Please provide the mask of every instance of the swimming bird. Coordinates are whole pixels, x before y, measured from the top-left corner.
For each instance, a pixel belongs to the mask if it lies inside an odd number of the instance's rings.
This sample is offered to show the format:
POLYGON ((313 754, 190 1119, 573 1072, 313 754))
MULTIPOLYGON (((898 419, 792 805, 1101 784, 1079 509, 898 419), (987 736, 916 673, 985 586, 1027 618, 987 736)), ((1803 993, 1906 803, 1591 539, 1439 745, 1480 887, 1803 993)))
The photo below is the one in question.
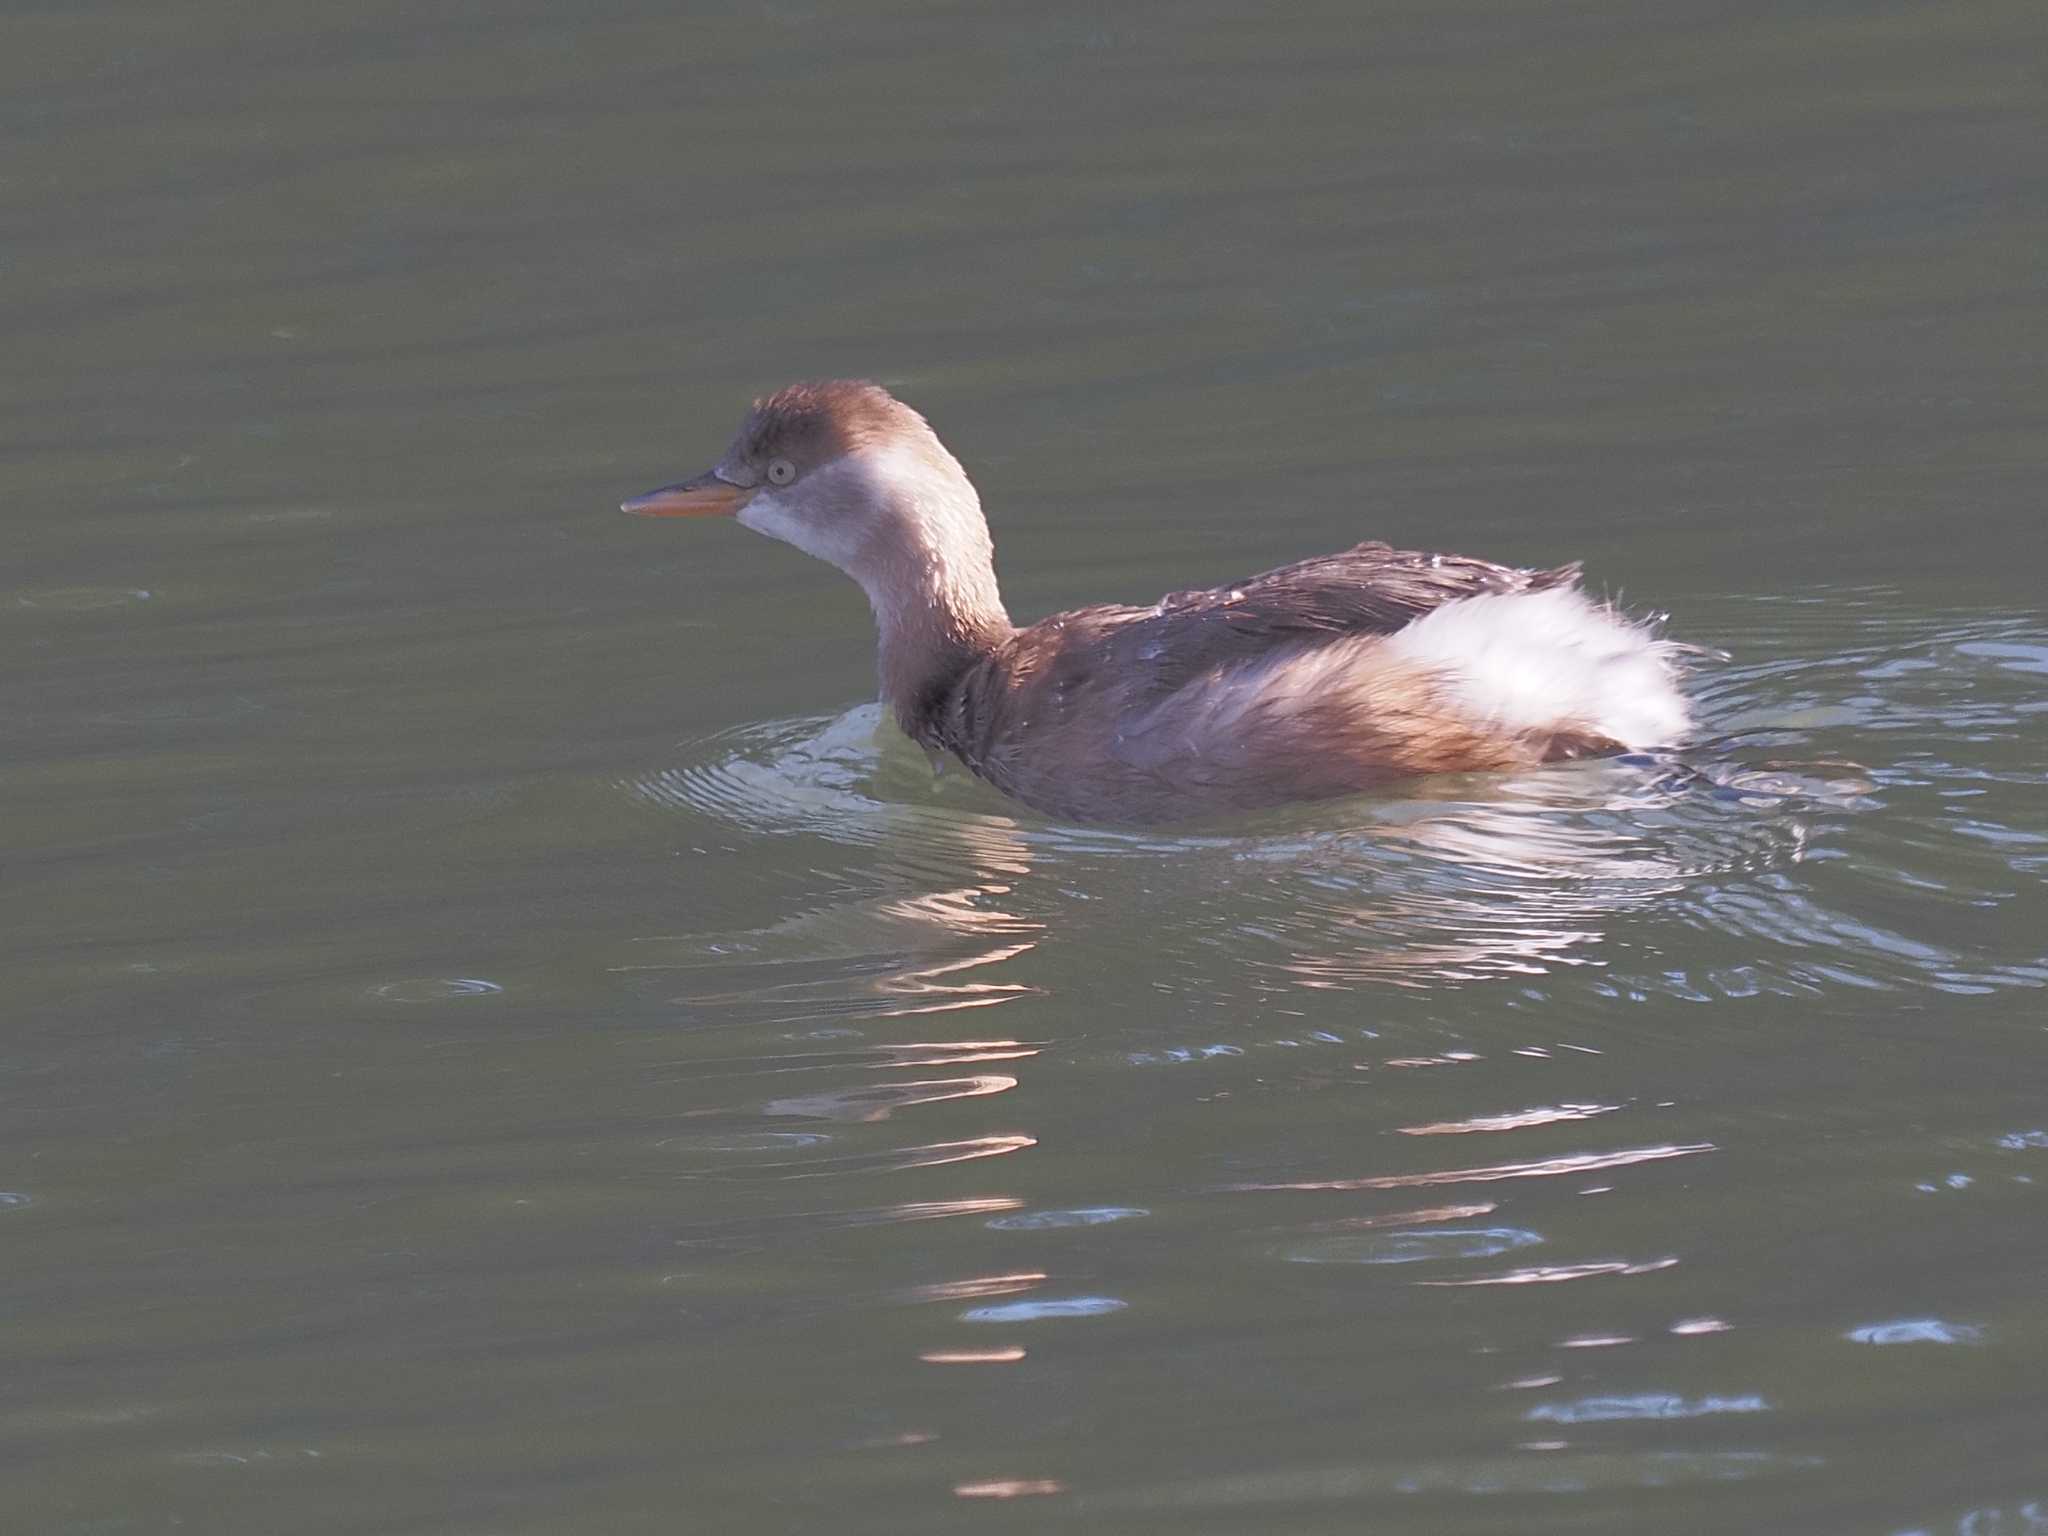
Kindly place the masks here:
POLYGON ((836 566, 863 587, 878 625, 880 692, 903 731, 942 764, 947 755, 1022 804, 1054 818, 1113 824, 1158 824, 1344 795, 1427 774, 1500 770, 1677 744, 1691 724, 1678 679, 1683 647, 1582 591, 1577 563, 1540 571, 1368 542, 1213 588, 1175 592, 1148 606, 1098 605, 1060 613, 1020 629, 1009 620, 996 580, 991 536, 973 483, 920 414, 869 381, 799 382, 757 401, 723 456, 710 471, 622 503, 630 514, 726 516, 836 566))

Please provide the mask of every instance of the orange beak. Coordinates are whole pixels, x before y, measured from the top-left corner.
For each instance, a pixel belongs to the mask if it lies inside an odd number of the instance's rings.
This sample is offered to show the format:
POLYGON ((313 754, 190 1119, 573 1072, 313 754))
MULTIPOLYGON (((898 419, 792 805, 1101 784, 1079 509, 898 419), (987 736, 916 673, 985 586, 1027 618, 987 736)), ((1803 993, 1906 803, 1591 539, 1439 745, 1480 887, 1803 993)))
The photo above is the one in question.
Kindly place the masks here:
POLYGON ((621 503, 621 510, 632 514, 650 516, 734 516, 753 494, 752 489, 735 485, 721 478, 713 471, 689 480, 657 489, 621 503))

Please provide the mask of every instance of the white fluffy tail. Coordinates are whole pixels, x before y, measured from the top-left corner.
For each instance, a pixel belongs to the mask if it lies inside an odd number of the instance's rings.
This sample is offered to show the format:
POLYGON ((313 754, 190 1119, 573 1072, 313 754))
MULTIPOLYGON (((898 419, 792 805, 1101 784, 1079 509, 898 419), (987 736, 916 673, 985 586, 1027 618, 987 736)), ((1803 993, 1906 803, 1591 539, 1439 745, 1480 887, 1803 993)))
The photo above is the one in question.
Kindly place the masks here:
POLYGON ((1690 711, 1676 684, 1678 647, 1570 586, 1540 591, 1476 596, 1447 603, 1398 631, 1387 642, 1390 651, 1435 669, 1447 679, 1452 698, 1478 718, 1518 733, 1588 732, 1633 750, 1675 744, 1691 730, 1690 711))

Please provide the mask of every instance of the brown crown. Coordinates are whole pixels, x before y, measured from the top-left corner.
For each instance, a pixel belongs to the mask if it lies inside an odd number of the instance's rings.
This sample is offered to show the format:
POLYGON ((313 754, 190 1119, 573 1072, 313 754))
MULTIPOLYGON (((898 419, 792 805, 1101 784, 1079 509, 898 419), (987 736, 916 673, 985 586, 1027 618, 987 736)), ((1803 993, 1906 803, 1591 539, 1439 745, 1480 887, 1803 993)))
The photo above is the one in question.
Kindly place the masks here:
POLYGON ((922 417, 877 384, 859 379, 797 382, 756 401, 740 433, 740 445, 749 460, 783 456, 805 463, 815 463, 906 433, 923 433, 929 430, 922 417))

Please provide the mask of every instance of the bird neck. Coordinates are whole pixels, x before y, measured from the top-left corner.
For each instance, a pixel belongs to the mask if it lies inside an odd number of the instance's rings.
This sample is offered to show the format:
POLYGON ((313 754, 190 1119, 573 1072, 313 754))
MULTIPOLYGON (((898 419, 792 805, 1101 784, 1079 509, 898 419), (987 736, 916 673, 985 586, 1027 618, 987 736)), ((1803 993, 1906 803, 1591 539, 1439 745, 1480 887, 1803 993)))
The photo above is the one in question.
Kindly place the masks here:
POLYGON ((971 667, 991 653, 1013 630, 1000 595, 986 523, 971 483, 956 470, 954 476, 928 476, 907 493, 892 522, 911 536, 885 541, 876 559, 862 561, 855 573, 869 599, 879 632, 878 669, 882 695, 905 732, 926 745, 934 744, 936 726, 953 688, 971 667))

